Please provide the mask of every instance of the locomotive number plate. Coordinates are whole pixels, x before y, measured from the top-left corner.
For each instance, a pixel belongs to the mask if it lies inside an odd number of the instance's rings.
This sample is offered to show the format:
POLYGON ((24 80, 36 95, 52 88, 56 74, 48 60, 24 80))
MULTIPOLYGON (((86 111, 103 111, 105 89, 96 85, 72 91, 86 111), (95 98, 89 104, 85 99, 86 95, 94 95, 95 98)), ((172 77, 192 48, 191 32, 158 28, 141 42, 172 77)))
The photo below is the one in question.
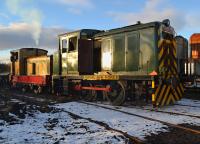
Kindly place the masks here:
POLYGON ((119 80, 119 76, 117 75, 85 75, 84 77, 83 75, 83 80, 119 80))

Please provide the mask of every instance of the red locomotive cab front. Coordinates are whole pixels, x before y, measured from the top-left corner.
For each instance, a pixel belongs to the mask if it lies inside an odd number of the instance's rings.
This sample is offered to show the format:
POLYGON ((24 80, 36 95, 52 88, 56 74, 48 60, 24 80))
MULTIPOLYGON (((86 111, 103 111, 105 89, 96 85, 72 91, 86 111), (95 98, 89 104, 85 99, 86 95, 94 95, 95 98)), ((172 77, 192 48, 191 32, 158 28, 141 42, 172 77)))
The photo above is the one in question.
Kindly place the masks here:
POLYGON ((191 58, 196 59, 200 59, 200 34, 193 34, 190 38, 191 53, 191 58))

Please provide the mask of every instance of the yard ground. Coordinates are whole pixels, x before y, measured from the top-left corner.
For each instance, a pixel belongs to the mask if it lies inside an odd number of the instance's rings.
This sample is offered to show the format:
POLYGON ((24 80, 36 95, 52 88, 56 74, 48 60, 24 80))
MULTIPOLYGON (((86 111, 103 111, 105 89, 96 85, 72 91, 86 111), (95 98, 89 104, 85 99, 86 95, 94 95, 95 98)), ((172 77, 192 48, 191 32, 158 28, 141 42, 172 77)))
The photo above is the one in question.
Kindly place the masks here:
MULTIPOLYGON (((104 143, 122 143, 120 144, 129 143, 145 143, 160 144, 158 143, 167 144, 169 143, 174 144, 196 144, 200 143, 200 100, 183 99, 175 105, 152 110, 150 105, 140 107, 138 106, 125 106, 117 107, 111 106, 106 103, 84 103, 76 101, 67 101, 62 103, 51 100, 47 102, 42 98, 36 100, 41 102, 36 103, 21 97, 12 98, 15 96, 6 96, 0 93, 0 143, 8 143, 10 144, 19 143, 23 144, 28 143, 46 143, 54 144, 61 143, 80 144, 85 143, 89 144, 104 143), (181 129, 168 125, 167 123, 177 126, 180 126, 186 128, 186 130, 181 129)), ((29 99, 35 99, 31 95, 29 99)))

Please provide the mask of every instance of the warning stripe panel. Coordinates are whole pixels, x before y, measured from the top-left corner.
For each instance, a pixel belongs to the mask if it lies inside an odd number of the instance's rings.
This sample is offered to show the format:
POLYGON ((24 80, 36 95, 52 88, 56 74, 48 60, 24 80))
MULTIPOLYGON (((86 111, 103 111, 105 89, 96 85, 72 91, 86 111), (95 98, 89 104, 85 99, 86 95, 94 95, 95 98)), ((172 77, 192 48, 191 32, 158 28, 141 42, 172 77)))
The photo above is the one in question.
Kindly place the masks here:
POLYGON ((177 93, 175 89, 172 89, 173 92, 172 92, 176 101, 180 100, 180 98, 177 93))
POLYGON ((168 85, 167 90, 164 96, 162 101, 161 106, 164 106, 166 101, 168 97, 170 92, 171 86, 169 86, 168 85))
POLYGON ((182 92, 183 94, 184 92, 184 88, 182 83, 181 82, 179 86, 182 92))
POLYGON ((171 37, 170 36, 167 40, 165 39, 159 40, 158 45, 159 50, 158 55, 158 66, 160 74, 162 74, 161 76, 164 80, 166 83, 167 81, 170 82, 171 80, 171 78, 175 78, 177 83, 177 85, 175 89, 170 83, 164 84, 163 83, 158 86, 157 87, 156 92, 155 90, 156 102, 157 104, 162 106, 164 105, 168 105, 175 102, 176 101, 181 99, 184 92, 184 89, 182 83, 179 82, 179 78, 177 68, 178 70, 178 67, 176 59, 176 44, 175 40, 171 37))
POLYGON ((164 86, 159 86, 156 91, 156 104, 160 105, 161 106, 168 105, 174 103, 176 103, 174 102, 181 99, 181 98, 179 89, 175 90, 176 89, 173 89, 171 85, 162 85, 164 86))
POLYGON ((164 66, 164 61, 162 61, 159 66, 159 70, 161 71, 164 66))
POLYGON ((164 49, 162 47, 159 53, 159 61, 163 55, 164 51, 164 49))
POLYGON ((176 101, 172 92, 170 96, 171 96, 171 98, 169 104, 172 103, 173 105, 176 101))
POLYGON ((160 62, 164 60, 165 61, 167 57, 166 58, 168 49, 163 47, 161 48, 162 50, 160 52, 164 51, 162 52, 164 53, 159 53, 160 56, 159 61, 160 62))
POLYGON ((162 86, 160 84, 156 90, 155 94, 157 97, 160 92, 162 86))
POLYGON ((176 48, 177 46, 176 45, 176 41, 174 40, 172 40, 173 47, 176 48))
POLYGON ((180 83, 177 87, 178 87, 182 95, 184 93, 184 89, 182 92, 181 85, 180 83))
POLYGON ((173 56, 172 54, 172 56, 176 59, 176 50, 174 48, 172 51, 173 56))
POLYGON ((179 88, 178 87, 175 89, 180 100, 182 97, 182 93, 181 93, 179 88))
POLYGON ((158 48, 161 48, 164 43, 164 42, 163 38, 162 40, 159 40, 158 43, 158 48))
POLYGON ((163 98, 164 91, 165 91, 167 86, 165 85, 162 87, 161 88, 160 94, 159 92, 156 96, 156 103, 159 104, 161 100, 162 96, 163 98))
POLYGON ((166 101, 166 105, 170 105, 168 104, 172 103, 172 99, 173 97, 171 91, 168 98, 166 101))

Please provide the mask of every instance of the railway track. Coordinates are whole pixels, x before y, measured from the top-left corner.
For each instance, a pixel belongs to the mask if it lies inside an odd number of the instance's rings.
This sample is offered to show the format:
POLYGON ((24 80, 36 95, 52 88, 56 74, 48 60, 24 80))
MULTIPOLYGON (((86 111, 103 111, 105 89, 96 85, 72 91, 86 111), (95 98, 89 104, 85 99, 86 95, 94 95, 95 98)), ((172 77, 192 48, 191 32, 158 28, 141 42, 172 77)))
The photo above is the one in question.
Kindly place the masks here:
MULTIPOLYGON (((32 96, 27 96, 23 94, 18 94, 16 93, 14 97, 10 93, 6 92, 6 96, 7 95, 11 97, 16 98, 16 97, 24 101, 29 101, 33 102, 37 104, 38 103, 44 104, 44 103, 48 104, 46 103, 56 103, 56 100, 48 99, 44 98, 40 98, 32 96)), ((199 116, 188 114, 173 112, 169 112, 156 109, 141 108, 133 106, 127 105, 129 106, 125 106, 125 107, 138 109, 142 110, 155 111, 160 113, 164 113, 172 115, 178 115, 187 116, 195 118, 200 118, 200 116, 199 116)), ((186 105, 182 104, 176 104, 174 105, 189 107, 200 108, 199 106, 186 105)), ((91 104, 91 103, 80 101, 78 101, 84 103, 91 104)), ((102 103, 104 104, 102 105, 106 105, 110 106, 110 105, 102 103)), ((93 102, 92 104, 94 104, 93 102)))
MULTIPOLYGON (((87 102, 79 101, 79 103, 83 103, 88 105, 92 105, 98 107, 119 112, 130 115, 142 118, 148 120, 152 121, 159 122, 172 128, 176 128, 180 130, 184 131, 191 134, 200 135, 200 130, 196 130, 191 128, 189 128, 182 126, 173 124, 160 120, 149 117, 144 116, 137 114, 133 114, 135 113, 128 112, 115 108, 111 108, 105 105, 105 106, 99 104, 87 102)), ((96 120, 82 116, 79 115, 66 110, 62 111, 65 112, 69 114, 70 116, 79 118, 80 119, 84 119, 89 121, 89 122, 97 124, 103 127, 107 130, 114 132, 117 132, 121 134, 126 138, 132 143, 140 144, 141 143, 146 143, 142 140, 138 139, 138 138, 128 134, 125 132, 121 130, 116 129, 111 127, 107 124, 104 122, 96 120)), ((45 98, 39 99, 33 99, 36 97, 30 97, 23 94, 14 94, 15 98, 25 101, 32 102, 35 104, 39 104, 42 103, 49 104, 47 103, 52 101, 45 101, 45 98)), ((200 118, 199 116, 195 116, 186 114, 182 114, 178 113, 161 111, 156 111, 158 112, 165 113, 169 114, 178 115, 188 116, 196 118, 200 118)), ((137 109, 153 111, 150 109, 138 108, 137 109)), ((136 108, 134 107, 129 107, 132 108, 136 108)))
POLYGON ((180 113, 174 112, 170 112, 156 109, 151 109, 142 107, 142 108, 131 106, 127 106, 127 108, 133 108, 142 110, 153 111, 160 113, 163 113, 173 115, 178 115, 191 117, 195 118, 199 118, 200 120, 200 116, 189 114, 180 113))
MULTIPOLYGON (((171 112, 155 109, 157 108, 152 109, 143 107, 141 106, 142 107, 138 107, 130 105, 124 105, 126 106, 121 106, 118 108, 132 108, 142 110, 152 111, 153 112, 154 111, 155 112, 168 114, 173 115, 178 115, 191 117, 195 118, 199 118, 200 120, 200 116, 189 114, 180 113, 176 112, 171 112)), ((105 105, 110 106, 109 104, 99 103, 96 104, 101 104, 105 105)), ((178 105, 180 106, 188 106, 186 105, 178 105)), ((200 108, 200 107, 196 107, 199 108, 200 108)), ((175 104, 177 105, 179 104, 175 104)))
POLYGON ((24 101, 31 103, 33 103, 37 105, 49 104, 53 104, 59 102, 72 101, 75 99, 71 99, 66 97, 62 97, 50 96, 46 94, 42 95, 38 95, 30 93, 25 93, 14 91, 9 91, 9 89, 5 90, 6 89, 0 89, 0 96, 1 94, 4 98, 8 99, 6 98, 11 98, 16 99, 16 98, 21 100, 24 101))
POLYGON ((188 107, 199 108, 200 110, 200 106, 195 106, 183 104, 175 104, 175 105, 188 107))
POLYGON ((143 144, 144 142, 136 137, 133 136, 128 134, 127 133, 117 129, 115 129, 111 127, 107 124, 103 122, 95 120, 88 118, 83 117, 79 115, 73 113, 65 110, 62 110, 62 112, 66 112, 67 113, 72 117, 86 120, 92 123, 94 123, 103 127, 107 130, 120 133, 121 134, 127 138, 128 139, 129 139, 128 143, 131 144, 143 144))
MULTIPOLYGON (((59 110, 68 114, 72 117, 76 119, 78 118, 79 119, 83 119, 95 124, 96 124, 103 127, 107 130, 112 132, 116 132, 121 134, 129 141, 126 143, 133 144, 143 144, 144 142, 136 137, 130 135, 125 132, 121 131, 122 130, 115 129, 111 127, 107 124, 103 122, 90 119, 91 118, 86 118, 71 112, 66 110, 58 109, 56 107, 56 110, 59 110)), ((52 101, 47 101, 43 98, 37 99, 38 98, 34 99, 33 98, 35 97, 31 97, 20 94, 15 94, 15 99, 24 101, 28 103, 32 103, 31 102, 36 105, 40 105, 49 104, 47 103, 52 101)))
POLYGON ((178 125, 174 124, 164 121, 160 120, 145 116, 137 114, 132 113, 117 109, 108 107, 106 106, 101 105, 93 103, 85 102, 81 101, 78 103, 81 103, 94 106, 106 109, 111 110, 118 112, 119 112, 129 115, 138 117, 148 120, 152 121, 159 122, 170 127, 171 127, 183 130, 183 131, 190 132, 190 133, 200 135, 200 130, 197 130, 193 129, 178 125))

